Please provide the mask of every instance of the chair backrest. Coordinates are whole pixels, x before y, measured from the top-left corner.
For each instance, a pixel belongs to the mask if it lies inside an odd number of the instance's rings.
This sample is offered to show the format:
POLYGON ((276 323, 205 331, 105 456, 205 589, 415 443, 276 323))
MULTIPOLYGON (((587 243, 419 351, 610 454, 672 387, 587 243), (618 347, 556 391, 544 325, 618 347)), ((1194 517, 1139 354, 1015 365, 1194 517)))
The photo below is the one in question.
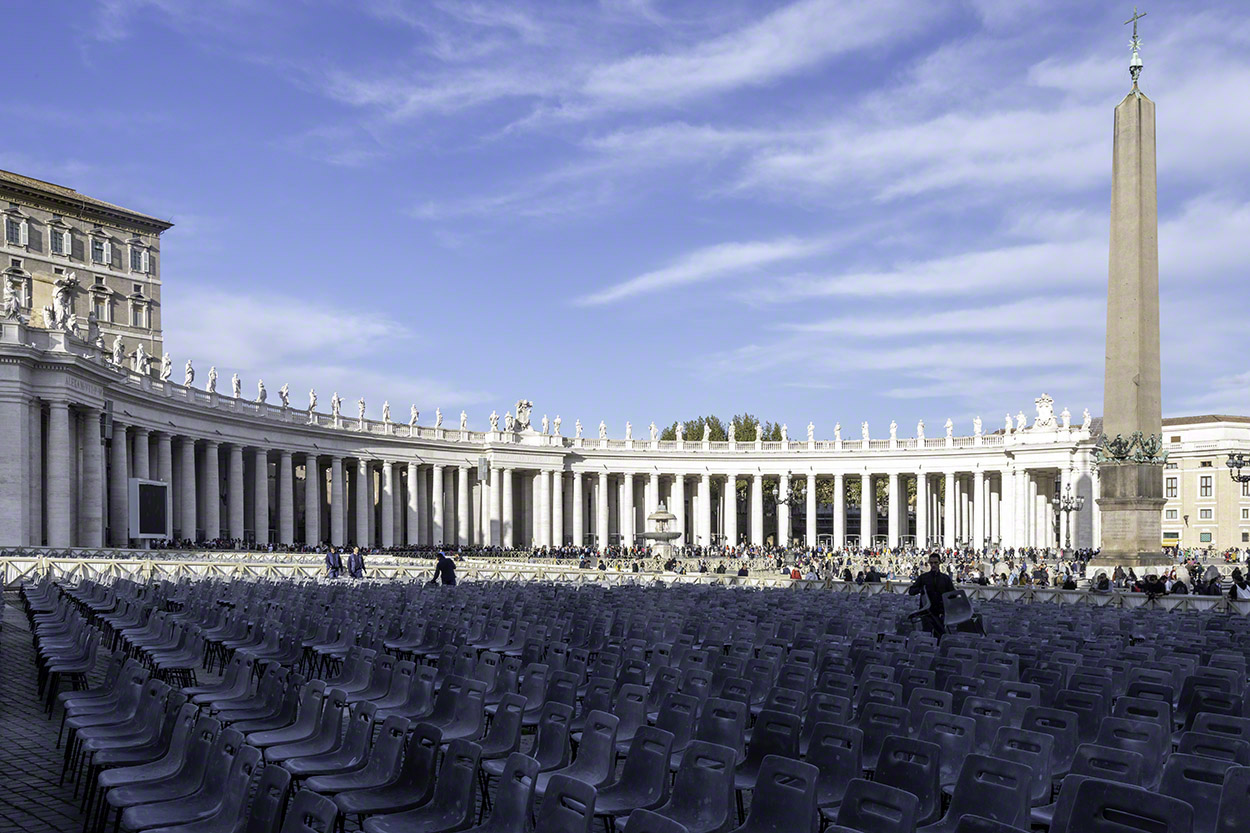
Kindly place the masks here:
POLYGON ((488 828, 493 833, 527 833, 530 829, 529 822, 533 813, 535 782, 539 769, 539 761, 515 751, 508 757, 495 794, 493 809, 488 828))
POLYGON ((934 743, 913 738, 891 735, 883 743, 874 776, 874 782, 897 788, 910 793, 918 799, 916 817, 921 823, 935 819, 940 815, 942 796, 940 785, 940 771, 941 747, 934 743))
POLYGON ((1228 770, 1235 765, 1233 762, 1177 752, 1168 757, 1160 783, 1160 793, 1191 803, 1194 810, 1194 829, 1198 831, 1211 831, 1214 827, 1225 776, 1228 770))
POLYGON ((404 758, 398 781, 412 789, 422 791, 423 802, 429 799, 434 787, 438 753, 441 745, 442 734, 440 728, 427 723, 417 723, 412 729, 405 747, 404 758))
POLYGON ((909 791, 883 783, 856 778, 849 782, 837 815, 837 824, 842 828, 859 831, 872 831, 876 833, 912 833, 919 817, 919 799, 909 791))
POLYGON ((745 729, 749 710, 745 703, 717 698, 709 698, 704 704, 695 732, 696 739, 731 747, 743 753, 745 729))
POLYGON ((1052 789, 1052 755, 1054 739, 1048 734, 1006 726, 998 728, 990 753, 995 757, 1012 760, 1029 766, 1033 773, 1033 786, 1031 800, 1033 804, 1040 804, 1049 801, 1052 789))
POLYGON ((950 692, 940 691, 930 688, 913 688, 906 704, 910 714, 909 726, 913 732, 918 730, 927 711, 935 710, 947 713, 951 713, 953 709, 953 696, 950 692))
MULTIPOLYGON (((655 811, 640 809, 632 812, 628 818, 629 830, 633 833, 688 833, 688 827, 655 811)), ((562 830, 555 833, 563 833, 562 830)))
POLYGON ((1240 765, 1250 765, 1250 742, 1239 738, 1191 730, 1181 734, 1177 746, 1178 752, 1225 760, 1240 765))
POLYGON ((537 725, 537 736, 533 748, 533 755, 539 762, 543 772, 564 767, 568 764, 571 755, 570 734, 570 725, 573 715, 573 709, 565 703, 548 703, 543 706, 537 725))
POLYGON ((1059 795, 1049 833, 1191 833, 1195 830, 1193 808, 1186 802, 1134 786, 1092 778, 1073 778, 1065 781, 1059 795))
POLYGON ((944 786, 953 785, 957 778, 964 759, 973 752, 976 732, 976 723, 972 718, 948 714, 944 712, 928 711, 924 715, 917 733, 919 739, 935 743, 942 749, 941 760, 941 782, 944 786))
POLYGON ((282 823, 283 809, 286 805, 291 779, 290 773, 279 766, 265 766, 261 772, 246 817, 246 823, 242 833, 276 833, 282 823))
POLYGON ((578 778, 594 785, 598 785, 609 781, 615 772, 616 756, 616 746, 619 718, 609 712, 596 710, 587 715, 576 759, 569 769, 576 770, 578 778))
POLYGON ((522 695, 514 693, 506 693, 500 700, 488 731, 482 743, 483 747, 491 749, 504 748, 518 752, 521 738, 523 718, 526 700, 522 695))
POLYGON ((536 829, 548 833, 592 833, 597 792, 592 785, 558 774, 550 778, 537 818, 536 829))
POLYGON ((1214 833, 1240 833, 1250 828, 1250 767, 1240 766, 1226 771, 1214 833))
POLYGON ((794 758, 798 756, 799 736, 801 725, 799 716, 793 713, 773 710, 762 710, 756 720, 747 752, 748 761, 762 761, 765 756, 774 754, 794 758))
POLYGON ((1091 743, 1079 745, 1072 762, 1070 774, 1074 776, 1088 776, 1138 786, 1142 786, 1145 760, 1139 752, 1113 747, 1100 746, 1091 743))
POLYGON ((644 804, 652 806, 667 799, 670 785, 669 766, 672 749, 673 736, 669 733, 654 727, 644 725, 640 727, 630 743, 618 784, 621 788, 636 796, 646 796, 649 800, 644 804))
POLYGON ((957 819, 965 814, 979 815, 1019 827, 1029 821, 1030 793, 1033 781, 1032 770, 1024 764, 974 753, 964 760, 947 812, 947 818, 957 819))
POLYGON ((807 763, 777 755, 769 755, 762 761, 744 830, 802 831, 810 829, 816 816, 816 786, 819 775, 817 768, 807 763))
POLYGON ((281 833, 332 833, 338 816, 337 807, 333 801, 309 790, 300 790, 296 795, 287 813, 281 828, 281 833))
POLYGON ((683 694, 674 691, 667 694, 660 707, 655 726, 671 733, 674 738, 674 749, 679 750, 684 748, 693 736, 699 704, 698 699, 692 695, 683 694))
POLYGON ((1196 715, 1191 726, 1192 731, 1205 733, 1250 741, 1250 716, 1244 717, 1239 717, 1232 715, 1203 712, 1196 715))
POLYGON ((1106 701, 1100 694, 1070 689, 1063 689, 1055 696, 1054 705, 1056 709, 1074 712, 1078 717, 1078 728, 1081 738, 1091 738, 1096 736, 1100 722, 1107 715, 1106 701))
POLYGON ((955 825, 953 833, 1027 833, 1023 828, 1003 823, 985 817, 968 814, 961 817, 955 825))
MULTIPOLYGON (((670 801, 660 809, 663 814, 682 820, 697 821, 699 829, 720 830, 728 824, 733 803, 735 768, 737 753, 733 748, 700 741, 692 741, 686 751, 675 776, 670 801)), ((632 831, 634 822, 631 816, 629 826, 632 831)))

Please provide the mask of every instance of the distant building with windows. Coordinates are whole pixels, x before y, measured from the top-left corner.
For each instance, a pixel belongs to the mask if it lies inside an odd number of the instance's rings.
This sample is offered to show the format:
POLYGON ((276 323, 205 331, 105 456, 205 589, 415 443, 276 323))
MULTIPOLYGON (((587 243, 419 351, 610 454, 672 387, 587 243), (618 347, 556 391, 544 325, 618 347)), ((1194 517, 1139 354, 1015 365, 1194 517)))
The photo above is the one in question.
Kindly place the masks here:
POLYGON ((1169 455, 1164 474, 1164 495, 1166 499, 1162 529, 1163 545, 1222 549, 1250 547, 1250 485, 1233 481, 1226 464, 1230 452, 1250 452, 1250 417, 1227 415, 1201 415, 1163 419, 1163 427, 1169 455))
POLYGON ((72 189, 0 169, 0 254, 4 278, 16 289, 24 311, 34 325, 43 325, 42 308, 50 303, 55 282, 72 274, 77 278, 73 311, 84 325, 93 313, 102 336, 110 347, 119 334, 129 355, 141 342, 149 354, 159 357, 163 351, 161 316, 160 236, 172 223, 89 197, 72 189))

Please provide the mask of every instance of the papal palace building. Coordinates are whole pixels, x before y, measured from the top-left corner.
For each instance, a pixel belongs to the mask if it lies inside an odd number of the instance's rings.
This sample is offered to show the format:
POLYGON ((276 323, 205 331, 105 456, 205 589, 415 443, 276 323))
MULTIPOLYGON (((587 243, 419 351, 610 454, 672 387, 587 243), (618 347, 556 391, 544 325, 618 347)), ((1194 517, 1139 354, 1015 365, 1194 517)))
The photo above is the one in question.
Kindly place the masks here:
MULTIPOLYGON (((675 513, 681 544, 796 542, 835 545, 1098 546, 1098 484, 1094 450, 1101 420, 1071 415, 1044 394, 1032 403, 991 403, 990 414, 1015 414, 924 434, 922 428, 870 432, 867 425, 820 440, 813 425, 800 437, 770 443, 743 436, 729 442, 579 436, 530 425, 528 402, 481 430, 408 419, 375 421, 352 414, 219 391, 200 366, 195 385, 162 361, 160 236, 171 224, 27 177, 0 171, 0 204, 3 208, 4 307, 0 314, 0 547, 128 547, 129 478, 157 480, 171 485, 173 534, 179 538, 380 546, 439 544, 542 545, 631 543, 661 503, 675 513), (1085 498, 1083 509, 1057 517, 1050 498, 1069 491, 1085 498), (832 481, 833 504, 816 505, 817 481, 832 481), (779 502, 765 515, 766 493, 804 497, 779 502), (850 485, 859 484, 865 506, 847 505, 850 485), (886 505, 876 506, 877 483, 885 482, 886 505)), ((1164 420, 1170 460, 1165 471, 1164 543, 1222 548, 1250 543, 1250 493, 1230 479, 1224 463, 1230 451, 1250 451, 1250 417, 1199 416, 1164 420)), ((814 417, 826 435, 836 416, 814 417)))

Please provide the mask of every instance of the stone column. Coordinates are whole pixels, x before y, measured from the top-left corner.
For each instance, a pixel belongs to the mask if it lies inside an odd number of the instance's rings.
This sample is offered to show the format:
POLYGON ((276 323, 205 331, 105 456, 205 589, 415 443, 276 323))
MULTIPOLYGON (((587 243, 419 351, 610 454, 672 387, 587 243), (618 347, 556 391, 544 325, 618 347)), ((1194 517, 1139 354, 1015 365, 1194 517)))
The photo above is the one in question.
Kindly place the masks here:
POLYGON ((255 539, 257 543, 263 546, 268 544, 270 535, 269 520, 269 482, 267 450, 262 448, 254 448, 253 455, 254 496, 253 503, 254 518, 253 522, 255 539))
POLYGON ((892 472, 887 475, 888 512, 887 517, 887 543, 890 548, 899 546, 901 539, 901 528, 902 516, 900 510, 901 497, 900 478, 898 472, 892 472))
POLYGON ((233 539, 242 539, 245 531, 244 502, 243 447, 237 444, 231 444, 229 448, 229 455, 227 475, 227 506, 228 536, 233 539))
POLYGON ((1017 467, 1013 473, 1012 504, 1011 520, 1013 529, 1014 547, 1019 548, 1027 546, 1026 531, 1024 520, 1027 500, 1027 495, 1025 483, 1027 475, 1024 469, 1017 467))
POLYGON ((431 491, 429 478, 425 469, 418 465, 418 471, 416 483, 416 490, 418 510, 417 527, 416 533, 418 545, 429 545, 431 541, 430 527, 433 515, 433 510, 430 493, 431 491))
POLYGON ((157 432, 157 479, 169 485, 172 497, 173 474, 172 455, 172 436, 166 432, 157 432))
MULTIPOLYGON (((572 526, 575 546, 585 546, 588 512, 587 508, 586 479, 583 473, 573 472, 573 498, 574 512, 572 526)), ((590 489, 593 493, 593 483, 590 489)))
POLYGON ((389 461, 383 461, 381 471, 381 527, 380 534, 382 547, 387 548, 395 546, 395 528, 394 524, 395 508, 395 464, 389 461))
POLYGON ((736 481, 736 475, 730 474, 725 477, 723 498, 724 516, 723 522, 727 546, 734 547, 738 545, 737 517, 738 513, 736 481))
POLYGON ((561 547, 564 543, 564 474, 562 470, 552 472, 551 521, 552 532, 551 537, 552 546, 561 547))
POLYGON ((150 450, 149 441, 150 433, 148 429, 135 427, 134 432, 134 442, 132 468, 134 477, 140 479, 151 479, 150 464, 150 450))
POLYGON ((538 546, 548 548, 551 544, 551 523, 552 511, 551 488, 551 472, 547 470, 538 470, 537 475, 537 483, 536 496, 537 510, 536 537, 538 546))
POLYGON ((788 500, 790 490, 790 472, 782 472, 779 476, 778 489, 777 520, 777 543, 782 546, 787 546, 791 539, 790 504, 782 501, 788 500))
POLYGON ((608 477, 608 472, 600 471, 598 475, 598 486, 596 494, 597 509, 596 514, 596 531, 597 546, 601 552, 609 545, 608 477))
POLYGON ((922 548, 927 546, 929 533, 929 496, 927 474, 919 471, 916 475, 916 546, 922 548))
POLYGON ((353 543, 357 546, 365 547, 370 545, 369 534, 369 516, 371 509, 369 505, 369 493, 368 482, 370 475, 370 469, 368 460, 358 458, 356 470, 355 501, 356 506, 355 517, 355 537, 353 543))
POLYGON ((712 533, 712 498, 711 477, 706 471, 700 478, 699 493, 698 544, 705 547, 711 546, 713 538, 712 533))
POLYGON ((503 479, 504 473, 502 469, 497 467, 492 467, 490 471, 489 530, 490 544, 494 546, 503 546, 502 530, 503 520, 502 513, 503 491, 503 479))
POLYGON ((112 546, 124 548, 129 546, 128 527, 129 516, 128 489, 129 468, 128 457, 128 441, 126 427, 114 419, 113 426, 113 433, 110 450, 109 495, 109 514, 110 542, 112 546))
POLYGON ((520 489, 521 521, 518 539, 521 546, 532 547, 536 540, 535 512, 537 497, 534 487, 536 472, 526 472, 520 479, 520 489))
POLYGON ((983 471, 978 468, 973 475, 973 515, 972 536, 974 548, 979 550, 984 549, 987 535, 986 528, 986 508, 987 504, 986 495, 986 479, 983 471))
POLYGON ((335 547, 343 547, 346 540, 346 517, 347 513, 344 462, 343 456, 335 455, 331 457, 330 476, 330 544, 335 547))
POLYGON ((1027 516, 1028 528, 1028 545, 1034 547, 1040 546, 1042 536, 1039 529, 1038 474, 1032 474, 1028 477, 1027 486, 1027 502, 1028 512, 1027 516))
POLYGON ((73 539, 70 423, 69 406, 67 401, 51 401, 49 407, 47 458, 47 537, 49 547, 70 547, 73 539))
POLYGON ((757 472, 752 475, 752 483, 750 499, 751 523, 751 542, 753 546, 762 546, 764 542, 763 503, 763 475, 757 472))
POLYGON ((945 476, 945 484, 943 544, 947 548, 955 547, 956 537, 956 480, 954 472, 946 471, 945 476))
POLYGON ((221 503, 220 474, 220 443, 210 440, 205 442, 203 455, 204 467, 203 499, 204 511, 204 540, 213 540, 221 537, 220 513, 221 503))
POLYGON ((276 494, 278 506, 277 517, 277 535, 278 543, 287 546, 294 544, 294 523, 295 519, 294 500, 294 474, 293 457, 291 452, 283 450, 279 452, 279 464, 277 469, 276 494))
POLYGON ((676 474, 673 478, 671 494, 671 501, 673 505, 669 507, 670 512, 675 515, 674 530, 679 533, 679 537, 674 540, 674 545, 683 546, 689 543, 689 539, 687 535, 685 493, 685 474, 676 474))
MULTIPOLYGON (((422 511, 426 507, 421 502, 421 483, 424 477, 421 472, 420 464, 410 462, 407 466, 407 546, 412 547, 421 547, 421 525, 422 511)), ((496 533, 495 544, 499 543, 496 523, 496 533)), ((495 520, 499 519, 499 515, 495 514, 495 520)))
POLYGON ((956 476, 956 491, 957 495, 956 508, 957 515, 956 530, 956 542, 966 542, 971 538, 968 517, 969 494, 965 484, 967 480, 963 474, 956 476))
POLYGON ((817 478, 815 473, 807 473, 806 478, 806 520, 805 537, 807 546, 811 547, 816 545, 817 541, 817 478))
POLYGON ((996 489, 992 472, 991 476, 987 478, 988 500, 988 522, 988 535, 991 542, 1001 541, 1002 537, 1001 525, 1002 495, 1002 482, 1001 475, 996 489))
MULTIPOLYGON (((20 471, 20 466, 28 464, 28 487, 22 502, 28 511, 28 543, 33 546, 40 546, 44 545, 43 532, 43 513, 42 509, 45 487, 43 475, 42 406, 39 400, 35 399, 30 402, 24 427, 19 417, 12 421, 19 426, 18 430, 25 428, 27 432, 25 448, 26 460, 17 464, 16 468, 20 471)), ((19 488, 23 480, 19 473, 15 473, 14 482, 19 488)), ((15 459, 22 453, 20 447, 14 443, 16 450, 15 459)))
POLYGON ((861 546, 873 547, 877 534, 877 510, 875 484, 874 476, 870 473, 862 475, 861 483, 861 546))
POLYGON ((322 474, 317 456, 313 454, 305 454, 304 461, 305 478, 304 507, 304 542, 306 546, 314 547, 321 543, 321 486, 323 481, 322 474))
MULTIPOLYGON (((644 498, 645 515, 648 517, 657 511, 659 500, 660 481, 658 472, 651 472, 648 477, 644 498)), ((644 526, 647 531, 654 531, 654 524, 648 521, 644 517, 644 526)))
POLYGON ((510 549, 515 546, 514 527, 515 514, 514 499, 514 484, 513 469, 506 468, 502 470, 502 539, 504 547, 510 549))
POLYGON ((846 522, 845 477, 843 473, 834 473, 834 499, 833 522, 833 544, 835 548, 842 548, 846 546, 846 522))
POLYGON ((431 510, 431 546, 441 547, 444 543, 444 485, 443 466, 435 463, 432 467, 432 480, 430 488, 431 510))
POLYGON ((83 412, 83 481, 81 490, 79 515, 81 519, 82 535, 81 545, 94 548, 103 546, 103 451, 100 432, 101 410, 96 408, 85 408, 83 412))
POLYGON ((457 541, 460 547, 465 547, 469 545, 470 495, 469 470, 467 466, 458 466, 457 489, 457 541))

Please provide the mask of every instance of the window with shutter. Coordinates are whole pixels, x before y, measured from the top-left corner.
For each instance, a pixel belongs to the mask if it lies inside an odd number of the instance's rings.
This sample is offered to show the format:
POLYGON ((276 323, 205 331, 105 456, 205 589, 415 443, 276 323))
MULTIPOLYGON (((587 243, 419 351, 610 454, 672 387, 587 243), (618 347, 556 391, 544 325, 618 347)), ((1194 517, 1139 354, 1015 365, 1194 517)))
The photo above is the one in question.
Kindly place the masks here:
POLYGON ((5 218, 5 237, 6 243, 14 245, 20 245, 21 236, 20 225, 18 221, 12 218, 5 218))
POLYGON ((111 265, 112 259, 111 246, 111 242, 105 239, 103 246, 104 263, 111 265))
POLYGON ((144 249, 142 252, 142 256, 141 271, 146 274, 150 272, 150 254, 148 250, 144 249))
POLYGON ((20 245, 25 246, 29 245, 29 236, 28 223, 23 220, 20 224, 20 245))
POLYGON ((55 228, 49 228, 49 239, 50 253, 56 255, 64 255, 64 250, 63 237, 61 231, 55 228))

